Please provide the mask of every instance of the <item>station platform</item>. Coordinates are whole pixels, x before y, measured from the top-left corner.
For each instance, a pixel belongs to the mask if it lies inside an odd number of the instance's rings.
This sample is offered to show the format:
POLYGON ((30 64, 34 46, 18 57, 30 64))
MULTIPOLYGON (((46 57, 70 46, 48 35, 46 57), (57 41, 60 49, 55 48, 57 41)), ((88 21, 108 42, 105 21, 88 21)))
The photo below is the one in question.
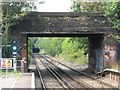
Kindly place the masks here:
POLYGON ((35 86, 35 78, 34 73, 19 73, 19 76, 18 74, 16 78, 13 74, 13 76, 9 76, 8 78, 4 77, 5 78, 0 78, 0 90, 13 89, 21 88, 22 89, 29 89, 33 88, 34 90, 35 86))

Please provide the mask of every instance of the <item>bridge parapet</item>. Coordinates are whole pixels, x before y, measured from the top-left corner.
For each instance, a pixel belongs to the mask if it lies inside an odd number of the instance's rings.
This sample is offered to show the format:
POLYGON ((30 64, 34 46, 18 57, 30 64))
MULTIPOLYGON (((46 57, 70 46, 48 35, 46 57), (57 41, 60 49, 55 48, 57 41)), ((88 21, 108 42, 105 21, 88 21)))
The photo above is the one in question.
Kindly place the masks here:
MULTIPOLYGON (((24 17, 24 18, 22 22, 19 23, 21 24, 14 26, 17 27, 17 31, 28 34, 33 33, 39 34, 40 33, 61 33, 68 33, 90 34, 112 34, 116 33, 116 29, 113 28, 112 26, 113 26, 107 19, 103 14, 97 13, 78 13, 68 12, 64 13, 60 12, 48 12, 50 13, 42 12, 33 12, 24 17)), ((14 29, 15 31, 15 28, 14 29)))

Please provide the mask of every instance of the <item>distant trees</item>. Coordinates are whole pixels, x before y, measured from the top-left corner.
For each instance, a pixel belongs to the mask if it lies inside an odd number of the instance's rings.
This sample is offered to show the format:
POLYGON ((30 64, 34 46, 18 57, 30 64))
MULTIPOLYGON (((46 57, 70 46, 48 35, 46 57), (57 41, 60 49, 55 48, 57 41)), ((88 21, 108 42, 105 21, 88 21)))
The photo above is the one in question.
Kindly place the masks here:
POLYGON ((77 63, 77 60, 79 64, 80 60, 84 62, 85 61, 86 63, 87 59, 86 56, 87 58, 88 49, 87 47, 88 43, 86 42, 86 38, 72 37, 48 37, 44 38, 44 37, 42 38, 38 38, 38 40, 35 45, 35 46, 40 48, 42 54, 48 54, 53 56, 57 56, 59 57, 60 55, 60 58, 65 58, 63 59, 68 60, 72 62, 73 62, 75 59, 77 63))
POLYGON ((87 44, 88 46, 87 40, 86 42, 85 38, 77 38, 79 37, 73 38, 74 37, 70 38, 65 38, 62 44, 62 51, 63 55, 64 53, 68 54, 73 58, 75 58, 80 57, 80 53, 84 56, 88 53, 88 49, 87 44))
POLYGON ((104 10, 105 14, 108 18, 114 25, 119 31, 120 29, 120 2, 108 2, 110 3, 106 3, 104 7, 104 10))
POLYGON ((85 0, 79 1, 81 0, 72 0, 73 4, 72 3, 71 10, 74 12, 103 12, 103 10, 104 2, 85 2, 85 0))
POLYGON ((38 47, 40 47, 41 51, 41 52, 52 55, 52 56, 59 55, 61 52, 62 51, 61 46, 63 39, 62 39, 58 37, 54 38, 55 37, 51 38, 38 38, 38 42, 37 40, 36 45, 38 47))
POLYGON ((104 8, 105 16, 108 17, 109 21, 111 21, 113 24, 116 29, 117 27, 119 34, 115 37, 119 40, 117 41, 120 42, 119 37, 120 39, 120 1, 118 2, 110 2, 105 4, 104 8))

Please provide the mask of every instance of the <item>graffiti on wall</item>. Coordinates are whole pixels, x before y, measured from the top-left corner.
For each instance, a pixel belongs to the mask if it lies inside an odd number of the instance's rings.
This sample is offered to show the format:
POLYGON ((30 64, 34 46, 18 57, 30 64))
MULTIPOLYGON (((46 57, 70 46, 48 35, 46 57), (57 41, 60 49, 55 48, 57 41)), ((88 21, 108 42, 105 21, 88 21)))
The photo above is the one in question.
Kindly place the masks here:
POLYGON ((103 67, 104 59, 104 52, 105 51, 99 49, 95 50, 95 52, 96 56, 95 54, 96 58, 96 66, 95 67, 97 72, 98 70, 98 72, 102 71, 103 67))
POLYGON ((105 58, 104 56, 105 60, 106 61, 113 61, 115 58, 116 53, 115 48, 114 46, 107 45, 106 44, 104 48, 105 54, 105 58))

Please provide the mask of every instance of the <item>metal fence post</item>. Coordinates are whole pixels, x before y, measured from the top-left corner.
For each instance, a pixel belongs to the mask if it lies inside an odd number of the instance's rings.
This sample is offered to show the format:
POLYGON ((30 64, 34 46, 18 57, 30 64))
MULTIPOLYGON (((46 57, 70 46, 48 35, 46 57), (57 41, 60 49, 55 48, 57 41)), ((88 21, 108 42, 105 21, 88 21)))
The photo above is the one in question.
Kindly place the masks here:
POLYGON ((16 58, 13 58, 14 67, 14 71, 17 71, 17 65, 16 58))
POLYGON ((8 71, 7 62, 7 58, 6 60, 6 79, 8 76, 8 71))
POLYGON ((24 72, 24 62, 25 61, 21 60, 21 71, 24 72))

